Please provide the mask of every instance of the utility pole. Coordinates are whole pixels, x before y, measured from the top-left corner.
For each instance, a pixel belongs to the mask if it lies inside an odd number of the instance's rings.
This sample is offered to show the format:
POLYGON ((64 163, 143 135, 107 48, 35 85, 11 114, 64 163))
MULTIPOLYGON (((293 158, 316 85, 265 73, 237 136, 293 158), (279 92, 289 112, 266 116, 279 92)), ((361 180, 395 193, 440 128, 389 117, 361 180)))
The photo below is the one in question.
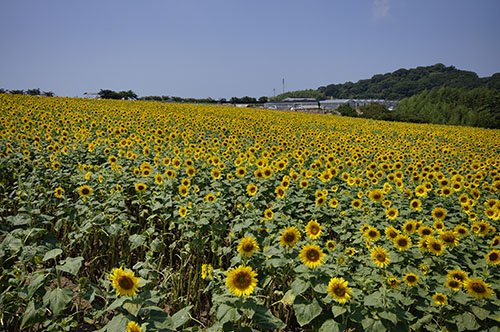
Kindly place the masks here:
POLYGON ((274 97, 276 97, 276 90, 274 87, 273 90, 274 97))
POLYGON ((283 77, 282 81, 283 89, 283 95, 285 92, 285 80, 283 77))

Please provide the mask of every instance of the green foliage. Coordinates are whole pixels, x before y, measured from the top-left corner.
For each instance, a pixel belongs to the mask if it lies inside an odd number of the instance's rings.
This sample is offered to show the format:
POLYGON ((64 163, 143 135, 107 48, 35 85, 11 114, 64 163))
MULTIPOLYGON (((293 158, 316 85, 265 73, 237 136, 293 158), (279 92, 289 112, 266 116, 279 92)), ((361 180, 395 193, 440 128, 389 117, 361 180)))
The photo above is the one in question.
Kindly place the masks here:
POLYGON ((388 110, 387 107, 381 104, 377 103, 371 103, 368 105, 366 105, 359 108, 360 112, 362 113, 362 117, 367 118, 378 120, 394 120, 393 112, 388 110))
POLYGON ((430 90, 403 100, 398 105, 394 113, 394 119, 407 122, 420 122, 457 125, 474 126, 488 128, 500 128, 500 91, 483 88, 468 91, 464 89, 448 88, 443 87, 430 90))
POLYGON ((356 117, 357 115, 357 114, 356 110, 351 107, 348 103, 342 105, 336 109, 342 116, 356 117))
POLYGON ((459 70, 452 66, 447 66, 438 63, 432 66, 420 67, 412 69, 399 69, 391 73, 381 74, 374 75, 371 79, 360 80, 356 83, 348 82, 341 84, 332 84, 318 88, 318 91, 324 93, 327 97, 346 98, 400 100, 433 88, 440 87, 462 88, 468 90, 483 87, 494 89, 500 89, 500 74, 496 73, 490 77, 480 78, 474 72, 459 70))
POLYGON ((321 100, 326 99, 326 96, 323 91, 311 89, 306 89, 308 90, 302 90, 292 91, 286 92, 275 97, 271 97, 270 100, 273 101, 281 101, 286 98, 313 98, 317 100, 321 100))

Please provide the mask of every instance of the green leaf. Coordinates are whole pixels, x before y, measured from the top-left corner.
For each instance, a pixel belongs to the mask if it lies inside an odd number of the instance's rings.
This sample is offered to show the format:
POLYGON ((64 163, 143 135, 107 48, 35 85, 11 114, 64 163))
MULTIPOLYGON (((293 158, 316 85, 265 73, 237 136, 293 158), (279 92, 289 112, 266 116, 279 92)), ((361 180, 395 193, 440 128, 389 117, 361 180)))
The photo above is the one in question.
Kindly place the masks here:
POLYGON ((233 322, 240 318, 240 315, 235 307, 223 303, 218 306, 216 317, 218 321, 222 324, 226 322, 233 322))
POLYGON ((309 287, 311 285, 307 282, 299 278, 298 278, 291 284, 290 288, 292 291, 294 295, 299 295, 306 291, 309 287))
POLYGON ((75 276, 78 272, 82 264, 83 258, 84 257, 74 257, 76 258, 67 257, 65 261, 64 265, 60 265, 56 267, 58 269, 57 270, 69 273, 75 276))
MULTIPOLYGON (((340 326, 340 324, 336 322, 336 321, 332 319, 328 319, 322 324, 318 332, 339 332, 341 331, 340 326)), ((342 331, 344 330, 343 328, 342 331)))
POLYGON ((189 310, 194 306, 190 305, 183 308, 178 311, 173 315, 171 317, 173 321, 173 328, 176 329, 180 327, 186 323, 191 317, 189 313, 189 310))
POLYGON ((457 322, 457 327, 459 331, 472 331, 477 330, 480 326, 477 322, 475 318, 471 313, 467 312, 458 317, 457 322))
POLYGON ((277 330, 285 328, 286 324, 272 314, 270 310, 266 307, 262 306, 258 306, 255 308, 255 312, 252 319, 260 329, 267 330, 277 330))
POLYGON ((128 298, 124 297, 118 297, 114 302, 110 304, 107 310, 110 311, 114 310, 122 306, 125 301, 129 300, 128 298))
POLYGON ((387 330, 380 320, 375 320, 371 318, 367 317, 362 321, 363 330, 369 332, 383 332, 387 330))
POLYGON ((345 307, 341 306, 333 305, 332 308, 332 312, 335 318, 342 314, 346 312, 348 310, 345 307))
POLYGON ((129 237, 130 244, 131 242, 131 248, 129 249, 133 250, 142 245, 143 245, 147 237, 141 234, 134 234, 129 237))
POLYGON ((283 304, 292 306, 293 304, 296 296, 290 288, 284 295, 281 301, 283 304))
POLYGON ((487 310, 477 306, 474 306, 470 309, 472 309, 472 311, 475 315, 475 316, 481 320, 483 320, 489 316, 490 312, 487 310))
POLYGON ((44 262, 50 260, 50 259, 54 259, 63 253, 63 252, 61 249, 58 248, 51 250, 44 254, 43 260, 44 262))
POLYGON ((141 304, 132 302, 131 301, 129 302, 124 303, 122 307, 133 316, 137 316, 141 308, 141 304))
POLYGON ((293 306, 297 320, 297 321, 301 327, 307 324, 322 313, 322 308, 316 299, 314 298, 311 303, 307 303, 303 297, 297 297, 297 298, 293 306))
POLYGON ((56 316, 66 308, 68 304, 72 301, 73 293, 72 289, 66 288, 62 289, 57 287, 56 289, 50 290, 45 294, 44 299, 44 303, 48 303, 49 307, 52 311, 55 316, 56 316))
POLYGON ((27 326, 31 326, 38 322, 39 322, 42 317, 42 311, 40 308, 36 308, 34 301, 31 301, 26 308, 22 316, 21 323, 21 328, 27 326))
POLYGON ((121 331, 125 331, 127 325, 129 321, 126 316, 122 315, 124 314, 120 314, 116 316, 110 321, 106 325, 103 329, 103 331, 114 332, 121 331))
POLYGON ((382 296, 380 292, 377 291, 365 297, 364 301, 364 305, 369 306, 373 306, 378 307, 382 306, 382 296))
POLYGON ((396 325, 398 321, 397 316, 395 313, 387 311, 380 311, 382 312, 378 312, 378 316, 391 322, 395 325, 396 325))
POLYGON ((36 292, 40 287, 44 286, 45 282, 46 282, 47 276, 43 274, 35 274, 30 280, 29 284, 27 288, 28 294, 28 298, 31 298, 36 292))

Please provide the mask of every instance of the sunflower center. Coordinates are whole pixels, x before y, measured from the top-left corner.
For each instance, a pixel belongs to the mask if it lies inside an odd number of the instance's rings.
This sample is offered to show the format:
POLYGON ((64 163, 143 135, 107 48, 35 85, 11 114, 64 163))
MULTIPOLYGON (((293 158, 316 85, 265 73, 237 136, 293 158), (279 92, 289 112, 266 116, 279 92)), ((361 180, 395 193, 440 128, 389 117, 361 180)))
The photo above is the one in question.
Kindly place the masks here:
POLYGON ((408 246, 407 245, 408 243, 406 239, 402 238, 398 240, 398 245, 402 247, 408 246))
POLYGON ((128 290, 133 289, 134 285, 134 283, 132 279, 130 277, 126 276, 123 276, 119 278, 118 283, 120 287, 126 290, 128 290))
POLYGON ((242 289, 246 289, 249 285, 250 287, 251 281, 249 275, 246 273, 242 272, 238 274, 235 279, 236 283, 236 287, 242 289))
POLYGON ((319 258, 319 253, 315 250, 309 250, 307 253, 307 258, 311 261, 317 261, 319 258))
POLYGON ((416 277, 412 275, 410 275, 407 277, 407 281, 411 283, 414 283, 416 281, 416 277))
POLYGON ((90 192, 88 188, 83 188, 81 191, 83 195, 88 195, 90 192))
POLYGON ((342 297, 345 295, 345 289, 340 287, 338 287, 334 289, 334 292, 337 296, 342 297))
POLYGON ((245 252, 249 252, 253 250, 254 249, 254 245, 251 243, 245 243, 243 247, 243 249, 245 252))
POLYGON ((376 257, 377 261, 381 262, 385 262, 386 256, 382 253, 380 253, 376 255, 376 257))
POLYGON ((286 233, 284 237, 285 242, 290 243, 294 242, 295 240, 295 235, 292 233, 286 233))
POLYGON ((449 283, 450 287, 454 288, 458 288, 460 286, 459 282, 455 280, 451 280, 449 283))
POLYGON ((490 252, 489 258, 491 261, 495 261, 498 260, 499 256, 497 253, 493 252, 491 254, 490 252))
POLYGON ((432 244, 432 248, 437 251, 441 250, 441 244, 436 242, 435 242, 433 243, 432 244))
POLYGON ((311 226, 310 230, 311 234, 315 235, 318 234, 319 230, 319 226, 318 228, 316 225, 312 225, 314 226, 311 226))

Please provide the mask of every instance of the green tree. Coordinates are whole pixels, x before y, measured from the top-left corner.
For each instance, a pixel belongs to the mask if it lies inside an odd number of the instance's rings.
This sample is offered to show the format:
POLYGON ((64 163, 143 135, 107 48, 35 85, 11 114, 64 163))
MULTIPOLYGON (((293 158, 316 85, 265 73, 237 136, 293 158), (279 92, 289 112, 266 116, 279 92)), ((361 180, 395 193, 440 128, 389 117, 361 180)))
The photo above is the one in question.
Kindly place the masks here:
POLYGON ((344 104, 340 106, 336 109, 342 116, 357 117, 357 113, 355 109, 354 109, 347 103, 344 104))

